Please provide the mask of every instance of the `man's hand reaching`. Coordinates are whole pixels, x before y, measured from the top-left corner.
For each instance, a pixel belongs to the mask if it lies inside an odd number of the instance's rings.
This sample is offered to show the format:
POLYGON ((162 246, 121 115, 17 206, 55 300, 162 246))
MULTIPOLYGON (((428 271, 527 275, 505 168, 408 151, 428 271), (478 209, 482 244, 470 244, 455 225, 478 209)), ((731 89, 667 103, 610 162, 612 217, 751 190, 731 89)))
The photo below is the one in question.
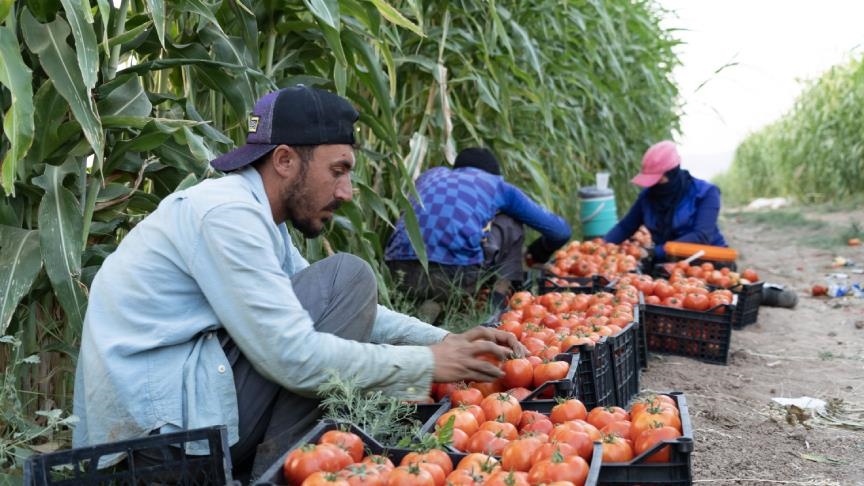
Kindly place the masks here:
POLYGON ((527 351, 521 343, 510 333, 487 327, 477 327, 460 334, 450 334, 441 343, 430 346, 433 352, 435 363, 433 380, 437 382, 476 381, 493 381, 503 376, 503 371, 488 361, 478 357, 484 355, 490 355, 499 360, 504 360, 525 355, 527 351))

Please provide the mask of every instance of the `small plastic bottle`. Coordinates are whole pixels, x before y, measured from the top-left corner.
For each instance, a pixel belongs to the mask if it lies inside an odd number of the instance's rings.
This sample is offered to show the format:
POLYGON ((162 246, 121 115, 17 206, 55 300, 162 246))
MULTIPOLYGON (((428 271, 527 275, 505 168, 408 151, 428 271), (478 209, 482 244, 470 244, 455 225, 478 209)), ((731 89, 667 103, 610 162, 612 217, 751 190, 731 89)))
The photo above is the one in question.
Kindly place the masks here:
POLYGON ((832 298, 846 296, 850 290, 848 283, 848 275, 840 273, 836 273, 828 275, 828 286, 827 295, 832 298))

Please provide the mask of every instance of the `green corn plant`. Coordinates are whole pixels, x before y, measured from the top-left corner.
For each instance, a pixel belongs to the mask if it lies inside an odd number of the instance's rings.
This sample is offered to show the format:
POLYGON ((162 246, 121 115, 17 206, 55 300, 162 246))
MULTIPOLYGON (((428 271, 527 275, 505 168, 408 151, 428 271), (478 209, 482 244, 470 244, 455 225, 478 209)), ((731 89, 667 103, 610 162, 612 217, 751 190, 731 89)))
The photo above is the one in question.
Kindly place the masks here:
POLYGON ((725 194, 733 203, 744 203, 757 197, 786 196, 804 203, 848 201, 856 196, 864 183, 864 143, 859 135, 864 125, 864 62, 860 56, 845 63, 831 67, 817 79, 809 82, 790 110, 774 122, 747 137, 738 147, 730 171, 717 180, 725 194))

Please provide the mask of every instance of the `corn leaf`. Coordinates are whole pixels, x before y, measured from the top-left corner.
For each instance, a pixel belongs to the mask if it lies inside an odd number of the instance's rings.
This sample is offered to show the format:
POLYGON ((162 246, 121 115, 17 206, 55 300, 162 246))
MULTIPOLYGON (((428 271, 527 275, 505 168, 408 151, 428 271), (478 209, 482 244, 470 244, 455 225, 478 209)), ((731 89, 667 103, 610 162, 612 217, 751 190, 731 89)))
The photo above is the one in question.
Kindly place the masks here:
POLYGON ((83 214, 77 198, 63 183, 67 176, 80 173, 79 166, 73 158, 61 166, 46 165, 44 174, 33 179, 33 183, 42 188, 45 192, 38 209, 39 237, 42 257, 48 277, 73 329, 81 329, 86 306, 86 297, 80 282, 83 229, 83 214))
POLYGON ((61 0, 70 26, 75 43, 77 59, 83 82, 87 89, 93 89, 96 83, 99 64, 96 36, 93 27, 93 19, 88 2, 80 0, 61 0))
POLYGON ((21 15, 21 27, 26 43, 31 50, 38 54, 41 65, 53 82, 56 89, 67 102, 93 150, 95 159, 94 164, 97 170, 101 168, 103 157, 105 141, 100 121, 87 88, 84 83, 78 64, 72 60, 78 58, 66 42, 70 32, 69 25, 60 17, 47 24, 41 24, 25 9, 21 15))
POLYGON ((14 33, 4 26, 0 26, 0 83, 9 90, 14 101, 3 118, 3 133, 10 143, 9 149, 4 155, 2 162, 2 175, 0 179, 3 188, 7 195, 14 195, 14 181, 19 162, 31 147, 34 137, 34 113, 32 84, 32 72, 23 61, 17 39, 14 33))
POLYGON ((39 245, 39 232, 35 230, 26 230, 9 226, 0 225, 0 336, 5 333, 17 305, 21 298, 26 295, 32 284, 42 267, 42 261, 39 245))

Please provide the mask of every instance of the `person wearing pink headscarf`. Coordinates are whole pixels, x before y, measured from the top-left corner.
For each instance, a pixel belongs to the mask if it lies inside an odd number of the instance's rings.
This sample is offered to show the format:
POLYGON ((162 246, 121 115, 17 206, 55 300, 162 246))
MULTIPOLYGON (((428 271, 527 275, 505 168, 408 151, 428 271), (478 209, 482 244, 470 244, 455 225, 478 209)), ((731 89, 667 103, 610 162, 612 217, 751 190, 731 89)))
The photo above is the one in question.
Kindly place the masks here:
POLYGON ((631 236, 643 225, 650 231, 654 245, 654 263, 666 261, 663 245, 668 241, 687 242, 726 247, 726 242, 717 224, 721 203, 721 192, 715 185, 695 177, 680 167, 681 158, 674 143, 667 140, 654 144, 643 155, 641 172, 632 179, 633 183, 644 188, 628 212, 604 237, 606 242, 620 243, 631 236))

